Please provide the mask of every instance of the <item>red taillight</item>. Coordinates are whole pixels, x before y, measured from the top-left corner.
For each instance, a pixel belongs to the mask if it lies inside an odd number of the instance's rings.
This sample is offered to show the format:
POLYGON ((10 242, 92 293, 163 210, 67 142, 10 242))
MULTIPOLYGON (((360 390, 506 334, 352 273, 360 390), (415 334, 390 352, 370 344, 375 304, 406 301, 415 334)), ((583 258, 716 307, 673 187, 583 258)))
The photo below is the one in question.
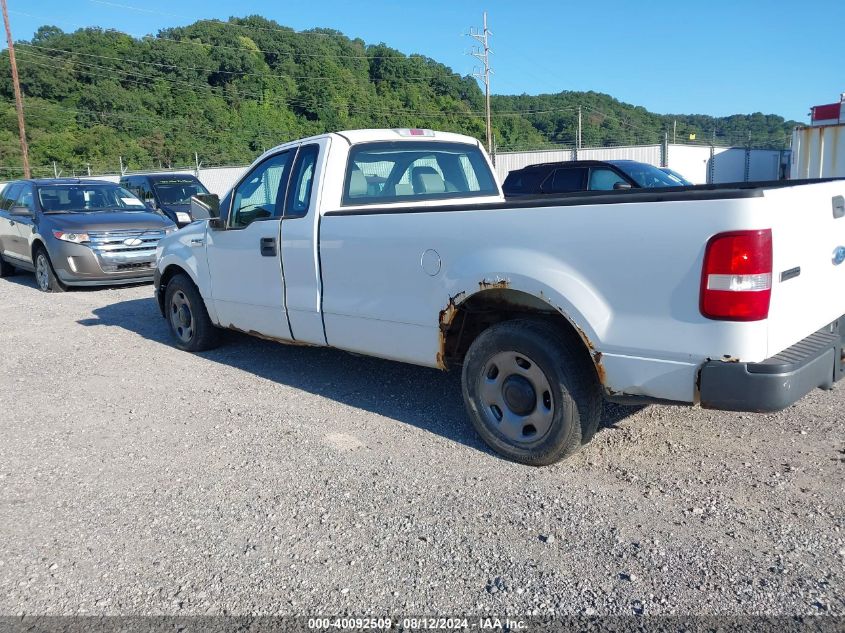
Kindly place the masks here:
POLYGON ((708 241, 705 251, 700 296, 700 311, 706 318, 723 320, 752 321, 768 318, 772 281, 772 237, 770 229, 721 233, 714 236, 708 241))

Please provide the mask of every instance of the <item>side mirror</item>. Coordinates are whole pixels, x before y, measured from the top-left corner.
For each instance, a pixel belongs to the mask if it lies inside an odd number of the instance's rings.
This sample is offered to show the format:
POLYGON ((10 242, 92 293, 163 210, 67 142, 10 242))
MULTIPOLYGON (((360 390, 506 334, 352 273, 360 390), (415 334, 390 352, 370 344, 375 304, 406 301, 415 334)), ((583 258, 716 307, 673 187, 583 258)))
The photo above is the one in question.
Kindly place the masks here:
POLYGON ((33 217, 33 211, 27 207, 23 206, 15 206, 10 209, 10 215, 20 217, 33 217))
POLYGON ((220 216, 220 200, 218 195, 214 194, 198 194, 191 197, 190 202, 190 212, 193 220, 204 219, 218 219, 220 216))
POLYGON ((632 188, 631 184, 625 182, 619 181, 617 181, 613 186, 614 191, 615 190, 627 190, 632 189, 632 188))

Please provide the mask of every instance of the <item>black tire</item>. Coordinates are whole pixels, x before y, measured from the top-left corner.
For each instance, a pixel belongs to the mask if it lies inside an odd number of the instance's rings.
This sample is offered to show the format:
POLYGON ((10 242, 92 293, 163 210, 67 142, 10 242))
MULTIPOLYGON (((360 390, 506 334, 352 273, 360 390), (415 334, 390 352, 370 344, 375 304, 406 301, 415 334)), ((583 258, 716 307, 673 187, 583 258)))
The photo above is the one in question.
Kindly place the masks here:
POLYGON ((177 347, 183 350, 191 352, 199 352, 215 348, 219 345, 220 332, 211 321, 202 297, 193 282, 187 275, 181 273, 174 276, 167 284, 164 303, 165 309, 165 316, 177 347))
POLYGON ((42 245, 36 249, 33 261, 35 269, 36 283, 39 290, 49 293, 60 293, 66 290, 65 286, 61 283, 57 277, 48 253, 42 245))
POLYGON ((464 360, 462 378, 464 402, 475 429, 486 443, 497 452, 517 462, 537 466, 552 464, 573 454, 594 435, 599 425, 602 408, 602 394, 594 366, 582 344, 568 333, 546 322, 529 320, 515 320, 497 324, 482 332, 471 345, 464 360))
POLYGON ((17 271, 15 267, 3 259, 2 255, 0 255, 0 278, 8 277, 14 275, 17 271))

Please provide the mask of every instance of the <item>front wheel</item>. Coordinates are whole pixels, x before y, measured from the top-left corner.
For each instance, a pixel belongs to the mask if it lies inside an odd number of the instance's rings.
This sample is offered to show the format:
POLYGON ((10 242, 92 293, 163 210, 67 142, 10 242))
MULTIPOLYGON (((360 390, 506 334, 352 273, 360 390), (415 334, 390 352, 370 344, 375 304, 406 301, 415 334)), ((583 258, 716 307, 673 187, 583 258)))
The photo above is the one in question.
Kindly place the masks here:
POLYGON ((168 282, 165 294, 165 313, 177 347, 186 351, 197 352, 211 349, 219 345, 219 331, 210 320, 204 302, 192 280, 184 274, 178 274, 168 282))
POLYGON ((35 273, 37 285, 42 292, 55 293, 64 292, 65 288, 58 279, 47 252, 43 247, 39 247, 35 255, 35 273))
POLYGON ((595 369, 581 344, 553 325, 541 321, 515 320, 497 324, 482 332, 472 344, 464 360, 462 382, 465 405, 475 428, 484 441, 499 453, 517 462, 538 466, 551 464, 572 455, 595 433, 600 419, 602 396, 595 369))

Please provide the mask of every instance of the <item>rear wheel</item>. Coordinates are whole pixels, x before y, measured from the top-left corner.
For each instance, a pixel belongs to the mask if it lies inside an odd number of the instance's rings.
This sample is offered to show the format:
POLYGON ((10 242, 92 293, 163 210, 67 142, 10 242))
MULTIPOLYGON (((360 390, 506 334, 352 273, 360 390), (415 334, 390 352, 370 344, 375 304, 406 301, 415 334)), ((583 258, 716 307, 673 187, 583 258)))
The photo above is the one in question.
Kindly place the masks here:
POLYGON ((58 279, 47 252, 43 247, 39 247, 36 251, 35 256, 35 274, 38 287, 42 292, 56 293, 65 291, 65 287, 58 279))
POLYGON ((178 274, 168 282, 165 294, 165 313, 177 347, 186 351, 197 352, 215 348, 219 343, 219 331, 210 320, 204 302, 192 280, 184 274, 178 274))
POLYGON ((499 453, 515 461, 531 465, 548 465, 572 455, 595 433, 600 419, 602 400, 600 386, 592 363, 580 343, 556 327, 541 321, 516 320, 497 324, 484 331, 472 344, 464 361, 462 380, 465 404, 475 428, 484 441, 499 453))

